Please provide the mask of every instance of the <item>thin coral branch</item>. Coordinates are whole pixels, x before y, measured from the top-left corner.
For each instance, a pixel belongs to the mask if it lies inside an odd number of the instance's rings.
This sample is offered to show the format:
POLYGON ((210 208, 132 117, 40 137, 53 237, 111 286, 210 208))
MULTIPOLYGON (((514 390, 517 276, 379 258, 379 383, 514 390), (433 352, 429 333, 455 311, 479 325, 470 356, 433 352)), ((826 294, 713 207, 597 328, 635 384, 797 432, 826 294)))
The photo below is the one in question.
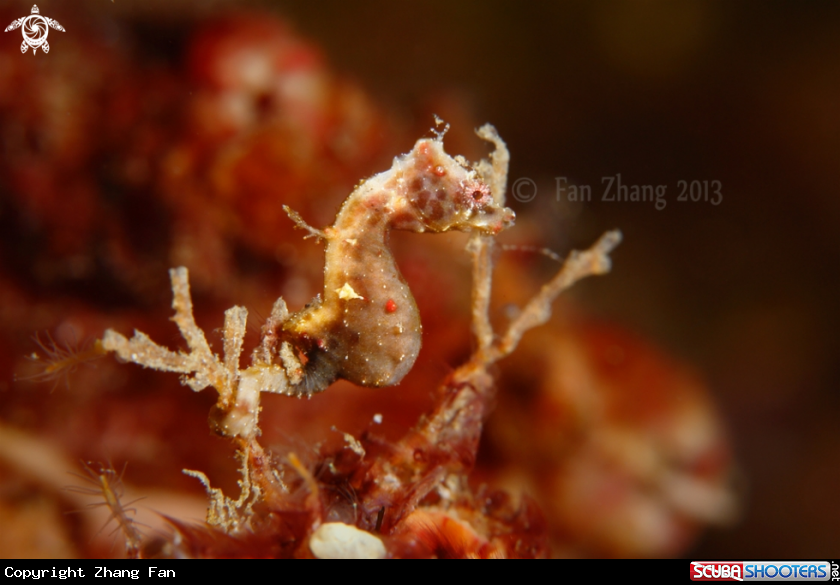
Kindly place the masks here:
MULTIPOLYGON (((493 341, 494 335, 489 317, 489 312, 492 284, 492 261, 494 236, 474 232, 467 247, 473 256, 473 286, 472 297, 473 327, 480 352, 485 351, 493 341)), ((477 136, 495 145, 490 161, 482 160, 475 164, 477 172, 488 185, 497 206, 504 207, 507 178, 510 155, 506 145, 492 125, 486 124, 476 131, 477 136)))
MULTIPOLYGON (((190 350, 188 358, 194 373, 193 379, 188 379, 187 384, 197 391, 209 386, 216 388, 225 404, 229 403, 233 390, 229 373, 210 348, 203 331, 195 324, 187 268, 181 267, 170 270, 173 293, 173 307, 175 314, 171 319, 176 323, 190 350)), ((241 349, 244 326, 241 331, 235 330, 229 332, 226 327, 225 345, 241 349), (233 336, 239 334, 238 340, 228 338, 228 332, 233 336)), ((235 355, 227 356, 227 360, 238 360, 238 351, 235 355)), ((248 316, 245 308, 241 309, 248 316)), ((226 325, 229 321, 226 315, 226 325)))
POLYGON ((473 234, 467 248, 473 256, 472 278, 473 282, 472 295, 472 306, 473 328, 477 340, 479 352, 485 352, 490 346, 494 339, 494 334, 489 317, 492 283, 492 257, 494 240, 492 237, 479 234, 473 234))
POLYGON ((281 391, 288 386, 286 377, 279 367, 253 367, 243 372, 239 370, 239 360, 246 330, 247 310, 242 307, 234 307, 226 311, 223 336, 225 357, 223 362, 212 351, 203 333, 194 320, 187 269, 182 267, 170 271, 173 294, 174 320, 190 349, 189 353, 175 352, 158 345, 142 332, 136 331, 131 340, 112 330, 106 331, 101 344, 104 349, 115 353, 122 359, 147 367, 184 374, 181 381, 197 392, 211 385, 217 390, 219 397, 213 424, 218 431, 227 436, 253 439, 258 431, 259 391, 281 391))
POLYGON ((238 376, 239 370, 239 361, 247 325, 247 319, 248 311, 243 307, 235 306, 225 312, 224 337, 224 361, 229 379, 234 379, 238 376))
POLYGON ((236 500, 229 498, 218 488, 213 488, 208 477, 202 471, 183 469, 184 474, 198 479, 204 487, 210 499, 206 520, 209 525, 221 527, 233 535, 241 530, 251 513, 251 508, 255 500, 259 498, 259 489, 251 483, 247 462, 242 467, 242 480, 240 480, 240 497, 236 500))
POLYGON ((193 365, 187 360, 185 355, 181 353, 176 353, 156 344, 145 334, 135 330, 134 335, 130 340, 115 331, 108 329, 105 333, 102 340, 102 344, 106 351, 116 353, 119 358, 125 361, 162 371, 188 374, 194 371, 193 365))
POLYGON ((483 140, 493 143, 494 147, 489 164, 485 159, 476 163, 476 169, 482 177, 488 183, 496 203, 500 207, 504 207, 510 155, 505 143, 498 134, 497 130, 490 124, 485 124, 475 132, 483 140))
MULTIPOLYGON (((526 331, 544 323, 550 318, 552 302, 564 291, 578 281, 588 276, 607 273, 610 269, 609 253, 621 242, 621 232, 613 231, 605 234, 586 252, 572 252, 557 275, 529 302, 500 338, 496 340, 490 321, 489 312, 492 283, 494 237, 474 232, 468 245, 473 261, 473 291, 472 296, 473 328, 477 339, 478 349, 472 362, 488 365, 510 354, 516 347, 526 331)), ((484 181, 490 186, 494 199, 500 207, 504 205, 509 159, 509 150, 492 125, 487 124, 478 129, 476 135, 496 145, 490 161, 483 160, 476 164, 476 169, 484 181)))
POLYGON ((551 305, 556 298, 575 283, 589 276, 605 274, 611 269, 610 252, 621 242, 621 234, 618 230, 605 233, 591 248, 583 252, 573 251, 560 270, 527 304, 519 314, 510 324, 507 330, 484 357, 487 363, 492 363, 510 354, 516 347, 526 331, 547 322, 551 315, 551 305))
MULTIPOLYGON (((170 270, 173 295, 173 306, 175 314, 172 320, 176 323, 190 350, 188 354, 181 352, 176 353, 156 344, 145 334, 136 330, 131 340, 110 329, 105 332, 102 343, 105 350, 116 353, 121 359, 158 370, 175 372, 185 374, 193 374, 192 378, 185 377, 183 381, 196 391, 200 391, 210 385, 214 386, 226 401, 230 393, 227 371, 210 349, 203 332, 195 323, 187 271, 184 267, 170 270)), ((234 348, 238 345, 233 343, 234 348)))

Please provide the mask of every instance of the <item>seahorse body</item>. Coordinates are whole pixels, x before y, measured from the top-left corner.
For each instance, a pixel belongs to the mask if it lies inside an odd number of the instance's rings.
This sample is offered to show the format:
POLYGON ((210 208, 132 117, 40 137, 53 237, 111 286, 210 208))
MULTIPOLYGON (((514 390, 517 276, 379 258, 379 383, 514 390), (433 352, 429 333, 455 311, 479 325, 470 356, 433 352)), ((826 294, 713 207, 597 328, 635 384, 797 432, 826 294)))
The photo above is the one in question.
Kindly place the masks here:
POLYGON ((388 245, 389 231, 395 229, 417 232, 474 231, 494 234, 513 224, 514 212, 495 203, 488 181, 464 161, 454 159, 444 152, 441 138, 419 140, 411 152, 395 159, 392 168, 361 183, 342 205, 334 225, 323 231, 326 239, 325 286, 323 294, 303 310, 290 316, 275 333, 277 340, 289 342, 302 358, 303 379, 289 389, 303 396, 324 390, 336 379, 342 378, 363 386, 379 387, 397 384, 412 367, 420 350, 422 326, 414 298, 397 267, 388 245))

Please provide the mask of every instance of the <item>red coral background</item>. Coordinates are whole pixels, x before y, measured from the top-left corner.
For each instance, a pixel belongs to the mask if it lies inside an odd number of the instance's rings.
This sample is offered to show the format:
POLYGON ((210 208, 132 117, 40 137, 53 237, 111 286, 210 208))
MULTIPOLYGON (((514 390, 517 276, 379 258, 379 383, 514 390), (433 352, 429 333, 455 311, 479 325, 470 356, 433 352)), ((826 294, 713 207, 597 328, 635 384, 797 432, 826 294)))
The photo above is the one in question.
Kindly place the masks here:
MULTIPOLYGON (((102 523, 72 512, 86 503, 61 491, 77 459, 128 462, 125 485, 158 510, 184 520, 201 520, 205 493, 181 468, 200 469, 229 494, 237 493, 231 445, 209 433, 205 417, 215 398, 179 387, 176 377, 100 359, 47 382, 35 383, 46 353, 31 339, 37 333, 79 353, 108 326, 128 334, 135 327, 173 348, 181 342, 169 317, 168 267, 189 266, 199 323, 219 348, 223 310, 236 303, 250 308, 254 344, 260 323, 279 294, 297 309, 320 288, 321 248, 294 229, 279 205, 288 203, 314 225, 327 225, 357 180, 381 170, 429 129, 434 112, 452 124, 446 150, 476 159, 485 152, 470 130, 487 120, 494 123, 512 151, 511 181, 530 177, 539 191, 531 202, 511 200, 519 221, 505 242, 564 251, 589 245, 604 230, 619 226, 625 235, 610 275, 577 285, 550 325, 529 335, 518 354, 500 365, 498 405, 482 444, 475 481, 534 495, 547 517, 554 555, 588 556, 821 557, 838 550, 838 369, 832 356, 837 346, 837 180, 839 10, 833 3, 571 3, 515 7, 501 3, 319 3, 310 7, 267 2, 80 2, 72 6, 47 0, 38 7, 67 30, 50 32, 50 54, 19 54, 19 30, 0 36, 0 522, 0 556, 119 555, 109 538, 91 539, 102 523), (661 473, 672 471, 730 489, 740 499, 740 513, 723 526, 700 532, 706 521, 663 497, 661 473), (646 202, 601 202, 602 178, 620 175, 623 184, 667 185, 665 210, 646 202), (723 203, 677 202, 679 180, 721 181, 723 203), (581 203, 556 194, 556 176, 593 189, 593 201, 581 203)), ((435 385, 470 353, 468 267, 460 238, 394 235, 399 265, 416 294, 424 322, 424 351, 400 387, 372 390, 341 383, 308 402, 268 396, 262 418, 263 444, 306 457, 344 431, 398 439, 430 406, 435 385)), ((494 318, 501 324, 557 267, 547 259, 519 248, 501 255, 494 318)), ((5 2, 0 24, 28 14, 31 4, 5 2)))

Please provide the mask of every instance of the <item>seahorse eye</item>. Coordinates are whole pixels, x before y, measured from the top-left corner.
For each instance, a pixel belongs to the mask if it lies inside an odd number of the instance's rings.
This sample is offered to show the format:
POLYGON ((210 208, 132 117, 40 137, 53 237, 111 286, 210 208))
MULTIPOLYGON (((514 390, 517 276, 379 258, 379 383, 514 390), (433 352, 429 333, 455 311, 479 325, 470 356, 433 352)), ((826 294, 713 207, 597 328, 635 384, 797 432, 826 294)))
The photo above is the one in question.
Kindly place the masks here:
POLYGON ((463 186, 463 191, 462 204, 473 210, 480 210, 492 203, 493 199, 488 185, 480 181, 474 180, 466 182, 463 186))

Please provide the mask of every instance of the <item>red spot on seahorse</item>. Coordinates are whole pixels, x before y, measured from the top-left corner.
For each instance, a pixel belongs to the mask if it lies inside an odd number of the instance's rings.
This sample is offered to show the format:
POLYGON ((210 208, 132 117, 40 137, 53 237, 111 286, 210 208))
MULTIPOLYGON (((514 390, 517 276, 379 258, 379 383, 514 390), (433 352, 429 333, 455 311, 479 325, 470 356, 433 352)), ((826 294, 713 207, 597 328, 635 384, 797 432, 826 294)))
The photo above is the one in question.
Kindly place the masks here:
POLYGON ((397 305, 393 299, 389 299, 386 303, 385 308, 386 312, 389 313, 394 313, 397 309, 397 305))

